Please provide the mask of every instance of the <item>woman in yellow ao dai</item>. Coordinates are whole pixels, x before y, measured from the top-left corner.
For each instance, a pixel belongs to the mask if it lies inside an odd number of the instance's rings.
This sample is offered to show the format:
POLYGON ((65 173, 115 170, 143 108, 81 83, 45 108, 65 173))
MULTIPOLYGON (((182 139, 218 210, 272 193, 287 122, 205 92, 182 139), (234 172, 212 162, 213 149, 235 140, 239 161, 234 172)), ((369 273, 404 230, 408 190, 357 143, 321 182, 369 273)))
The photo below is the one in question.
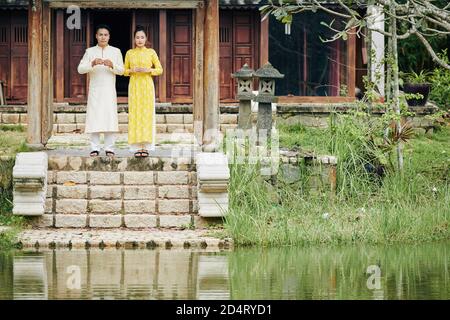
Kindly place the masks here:
POLYGON ((155 50, 145 47, 147 37, 143 27, 137 26, 135 33, 135 48, 130 50, 126 53, 124 71, 124 76, 130 76, 128 101, 129 107, 128 142, 136 157, 145 157, 149 155, 149 150, 154 150, 156 130, 155 93, 154 81, 152 77, 161 75, 163 70, 157 54, 155 50))

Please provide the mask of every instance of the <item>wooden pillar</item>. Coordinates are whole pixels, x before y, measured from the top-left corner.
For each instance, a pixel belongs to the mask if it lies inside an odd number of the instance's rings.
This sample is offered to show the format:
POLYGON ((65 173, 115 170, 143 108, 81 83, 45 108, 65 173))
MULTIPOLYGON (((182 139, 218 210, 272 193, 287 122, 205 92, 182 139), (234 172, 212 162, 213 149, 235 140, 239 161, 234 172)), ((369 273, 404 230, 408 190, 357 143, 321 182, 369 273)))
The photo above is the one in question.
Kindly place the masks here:
POLYGON ((159 56, 161 64, 164 70, 163 74, 159 77, 158 81, 159 99, 160 102, 167 102, 167 75, 169 71, 167 68, 167 33, 168 35, 167 28, 167 10, 161 9, 159 12, 159 56))
POLYGON ((220 124, 219 117, 220 110, 219 105, 219 22, 219 0, 206 0, 206 10, 204 39, 204 128, 203 143, 205 151, 216 151, 218 147, 219 127, 220 124))
POLYGON ((29 45, 28 54, 28 104, 27 111, 28 115, 27 142, 29 146, 39 148, 43 147, 41 138, 42 122, 42 103, 43 99, 42 92, 43 53, 42 46, 43 48, 42 18, 42 0, 36 0, 34 3, 30 1, 28 9, 28 41, 29 45))
POLYGON ((347 53, 347 67, 348 65, 347 73, 348 93, 348 97, 354 98, 355 96, 356 69, 356 34, 355 36, 356 29, 352 29, 348 36, 347 53))
POLYGON ((55 90, 56 102, 63 102, 64 98, 64 67, 65 69, 64 62, 64 10, 57 10, 56 15, 56 59, 55 63, 56 69, 56 77, 55 90))
POLYGON ((45 145, 51 136, 53 127, 53 67, 52 50, 53 46, 51 41, 52 19, 51 11, 48 2, 44 2, 42 5, 42 55, 43 59, 42 70, 42 87, 41 122, 41 143, 45 145))
POLYGON ((194 73, 194 83, 193 106, 194 134, 196 141, 201 145, 203 142, 203 132, 204 110, 204 72, 203 66, 204 60, 204 35, 205 13, 206 9, 204 5, 200 5, 195 12, 195 50, 194 73))
POLYGON ((268 17, 263 21, 261 21, 260 30, 260 65, 261 67, 265 65, 269 60, 269 17, 268 17))

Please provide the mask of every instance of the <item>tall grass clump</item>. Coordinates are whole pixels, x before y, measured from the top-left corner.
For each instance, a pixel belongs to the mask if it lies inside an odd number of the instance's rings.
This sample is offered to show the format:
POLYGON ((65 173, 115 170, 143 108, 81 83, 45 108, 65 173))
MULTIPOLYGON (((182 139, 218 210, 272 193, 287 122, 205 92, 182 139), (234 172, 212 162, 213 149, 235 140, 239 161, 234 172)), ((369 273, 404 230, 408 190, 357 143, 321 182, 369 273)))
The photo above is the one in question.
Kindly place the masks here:
POLYGON ((450 128, 446 127, 431 136, 419 134, 404 143, 405 163, 403 172, 397 172, 395 161, 395 141, 385 134, 383 120, 360 114, 335 114, 330 120, 330 127, 323 131, 316 143, 338 158, 337 170, 337 189, 335 195, 325 188, 313 190, 308 182, 312 174, 303 163, 298 168, 301 179, 290 183, 280 169, 275 184, 261 177, 258 164, 230 164, 231 178, 229 191, 230 207, 225 223, 225 228, 237 245, 260 245, 265 246, 318 244, 419 242, 450 239, 450 167, 450 128))

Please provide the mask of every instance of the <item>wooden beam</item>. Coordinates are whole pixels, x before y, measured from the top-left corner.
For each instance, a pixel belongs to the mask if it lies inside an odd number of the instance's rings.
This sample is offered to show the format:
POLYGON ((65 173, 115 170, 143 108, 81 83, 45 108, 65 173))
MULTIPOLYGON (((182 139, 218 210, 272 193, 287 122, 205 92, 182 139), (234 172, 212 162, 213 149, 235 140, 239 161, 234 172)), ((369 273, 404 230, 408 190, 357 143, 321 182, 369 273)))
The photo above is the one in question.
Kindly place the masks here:
POLYGON ((269 63, 269 17, 268 17, 263 21, 261 21, 260 28, 260 67, 264 66, 268 61, 269 63))
POLYGON ((41 122, 41 143, 45 145, 51 136, 53 127, 53 72, 52 49, 53 45, 51 40, 52 20, 52 15, 48 3, 44 2, 42 8, 42 49, 43 51, 42 55, 43 59, 42 70, 42 85, 41 122))
POLYGON ((50 8, 66 8, 70 5, 76 5, 82 8, 123 8, 127 9, 131 8, 140 9, 194 9, 203 4, 205 0, 154 0, 150 1, 146 0, 122 1, 114 0, 110 1, 90 0, 84 0, 80 1, 76 0, 45 0, 50 3, 50 8))
POLYGON ((56 15, 56 50, 55 55, 56 77, 55 90, 56 102, 64 102, 64 67, 65 69, 64 62, 64 10, 57 10, 56 15))
POLYGON ((159 56, 161 64, 164 70, 162 75, 158 78, 159 102, 167 102, 167 76, 168 72, 170 72, 167 68, 167 33, 168 35, 167 28, 167 10, 164 9, 159 11, 159 56))
POLYGON ((348 36, 347 45, 347 61, 346 63, 348 67, 347 71, 347 75, 348 97, 355 97, 356 74, 356 34, 355 36, 356 29, 352 29, 348 36))
POLYGON ((34 9, 31 0, 28 9, 28 48, 28 102, 27 111, 28 115, 27 138, 27 143, 32 147, 43 147, 41 139, 41 135, 42 115, 41 111, 42 107, 42 74, 43 54, 42 47, 43 43, 42 22, 42 0, 35 0, 34 9))
POLYGON ((219 79, 220 74, 219 71, 219 0, 207 0, 204 39, 204 114, 204 126, 203 144, 205 147, 205 151, 216 151, 218 147, 219 122, 219 88, 220 90, 219 79))
POLYGON ((194 39, 195 43, 194 62, 194 79, 193 102, 194 135, 196 140, 200 144, 202 144, 203 140, 204 103, 204 76, 203 72, 204 48, 204 35, 205 13, 205 6, 197 7, 195 14, 195 35, 194 39))
POLYGON ((278 99, 278 103, 281 104, 285 103, 289 104, 294 103, 319 103, 323 104, 332 103, 338 103, 353 102, 357 99, 354 97, 349 97, 351 96, 346 97, 338 96, 280 96, 278 99))

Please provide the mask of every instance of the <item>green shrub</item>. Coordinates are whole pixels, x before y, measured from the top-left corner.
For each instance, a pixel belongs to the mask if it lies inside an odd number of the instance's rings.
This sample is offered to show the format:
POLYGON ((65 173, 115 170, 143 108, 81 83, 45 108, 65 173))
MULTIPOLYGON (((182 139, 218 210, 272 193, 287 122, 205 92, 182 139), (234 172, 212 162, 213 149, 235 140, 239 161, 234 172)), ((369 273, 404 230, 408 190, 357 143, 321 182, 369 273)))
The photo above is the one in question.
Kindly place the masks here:
MULTIPOLYGON (((430 99, 436 103, 438 107, 444 110, 448 111, 450 107, 450 70, 439 67, 433 70, 429 79, 432 85, 430 95, 430 99)), ((441 54, 441 58, 443 58, 449 64, 449 60, 446 56, 446 50, 441 54)))

